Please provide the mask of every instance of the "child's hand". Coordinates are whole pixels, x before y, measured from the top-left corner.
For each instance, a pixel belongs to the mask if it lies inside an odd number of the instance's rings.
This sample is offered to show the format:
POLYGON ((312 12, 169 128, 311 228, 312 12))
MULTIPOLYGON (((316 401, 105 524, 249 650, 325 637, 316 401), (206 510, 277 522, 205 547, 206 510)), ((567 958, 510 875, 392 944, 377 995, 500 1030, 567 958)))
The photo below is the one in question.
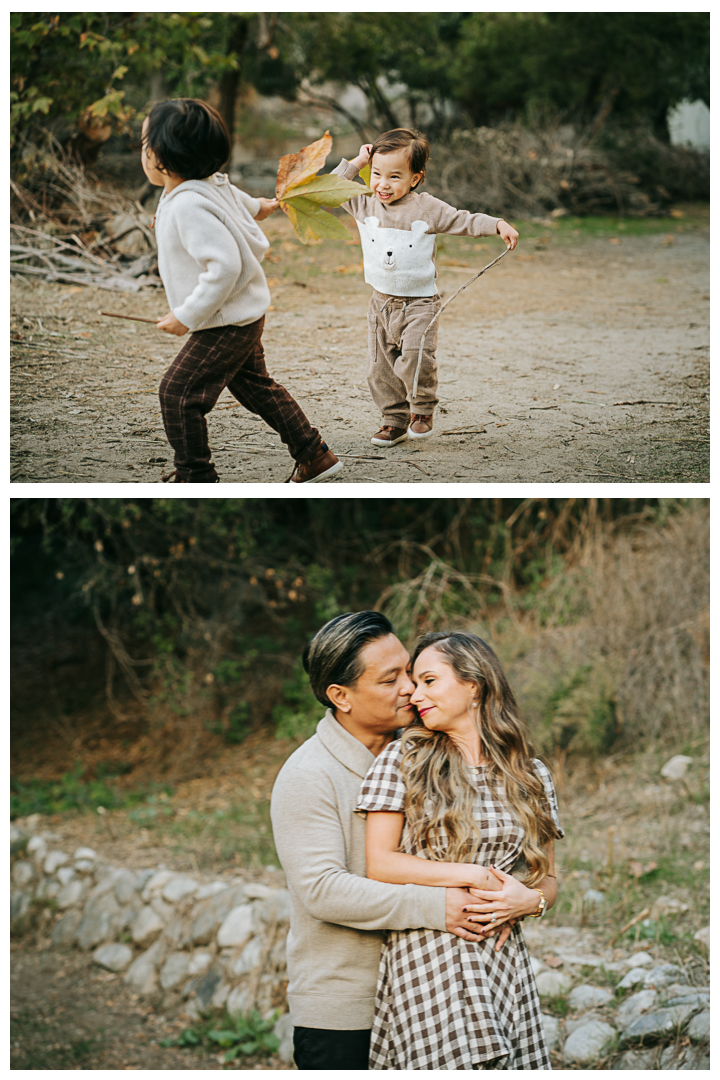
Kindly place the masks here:
POLYGON ((505 242, 507 247, 511 250, 515 248, 518 242, 519 236, 518 232, 504 220, 500 219, 497 226, 497 232, 505 242))
POLYGON ((255 220, 259 221, 263 220, 279 208, 279 201, 276 199, 270 199, 259 197, 258 200, 260 204, 260 210, 256 216, 255 220))
POLYGON ((360 170, 364 168, 368 163, 370 159, 370 154, 373 144, 364 144, 362 145, 358 154, 350 164, 355 165, 360 170))
POLYGON ((189 332, 189 328, 185 326, 177 320, 171 311, 167 315, 157 321, 157 328, 164 332, 178 336, 182 336, 189 332))

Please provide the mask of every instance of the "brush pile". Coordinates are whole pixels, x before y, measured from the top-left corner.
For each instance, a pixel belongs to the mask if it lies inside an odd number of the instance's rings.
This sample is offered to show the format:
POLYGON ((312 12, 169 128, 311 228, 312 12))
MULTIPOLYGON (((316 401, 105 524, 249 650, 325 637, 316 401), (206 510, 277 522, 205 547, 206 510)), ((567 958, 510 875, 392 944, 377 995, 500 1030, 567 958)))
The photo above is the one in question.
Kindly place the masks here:
POLYGON ((447 143, 434 146, 429 184, 436 195, 455 205, 474 211, 504 212, 519 217, 577 215, 649 216, 662 212, 673 199, 705 198, 703 177, 708 171, 708 156, 686 148, 668 146, 647 132, 627 140, 604 131, 601 137, 578 132, 569 124, 530 129, 509 122, 492 128, 456 131, 447 143))
POLYGON ((158 286, 156 246, 151 228, 152 218, 140 201, 101 187, 94 177, 55 147, 52 152, 36 152, 30 167, 23 170, 23 181, 11 178, 11 230, 10 263, 11 274, 38 277, 50 281, 88 285, 116 291, 137 292, 145 286, 158 286))

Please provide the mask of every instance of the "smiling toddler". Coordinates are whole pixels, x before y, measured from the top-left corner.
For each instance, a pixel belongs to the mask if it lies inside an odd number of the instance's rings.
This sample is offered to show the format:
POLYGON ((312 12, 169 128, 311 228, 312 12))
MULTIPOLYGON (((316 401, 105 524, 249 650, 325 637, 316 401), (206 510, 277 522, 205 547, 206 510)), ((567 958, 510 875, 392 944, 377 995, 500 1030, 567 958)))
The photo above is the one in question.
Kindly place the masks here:
POLYGON ((457 209, 427 193, 415 190, 423 182, 430 149, 427 137, 414 130, 400 128, 384 133, 372 144, 364 144, 352 162, 344 159, 333 172, 351 180, 370 162, 370 196, 361 194, 342 205, 358 223, 362 245, 366 282, 374 288, 368 313, 369 337, 367 376, 371 394, 382 415, 382 428, 370 439, 375 445, 389 447, 408 439, 423 439, 432 436, 434 411, 438 403, 436 351, 438 323, 433 324, 425 340, 416 396, 412 392, 421 339, 442 304, 436 288, 435 235, 448 234, 477 237, 499 234, 510 248, 515 248, 519 233, 504 220, 457 209))

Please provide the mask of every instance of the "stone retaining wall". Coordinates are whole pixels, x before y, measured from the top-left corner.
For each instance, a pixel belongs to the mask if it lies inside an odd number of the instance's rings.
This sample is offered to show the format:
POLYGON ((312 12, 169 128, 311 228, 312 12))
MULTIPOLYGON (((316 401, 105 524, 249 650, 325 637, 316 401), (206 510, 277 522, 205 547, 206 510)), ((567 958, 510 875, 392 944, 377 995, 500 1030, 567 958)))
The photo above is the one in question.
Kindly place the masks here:
MULTIPOLYGON (((141 998, 162 996, 165 1003, 182 1005, 190 1023, 206 1010, 226 1008, 231 1015, 245 1014, 255 1008, 265 1017, 277 1008, 282 1014, 276 1026, 283 1059, 291 1059, 291 1029, 287 1013, 285 947, 289 916, 288 890, 234 879, 204 880, 158 867, 136 871, 107 864, 89 847, 80 847, 71 853, 55 848, 53 834, 41 833, 30 837, 11 871, 11 925, 26 919, 33 903, 51 901, 48 910, 57 912, 49 934, 54 946, 92 951, 94 962, 111 971, 123 974, 124 980, 141 998)), ((15 829, 15 843, 22 845, 25 838, 15 829)))

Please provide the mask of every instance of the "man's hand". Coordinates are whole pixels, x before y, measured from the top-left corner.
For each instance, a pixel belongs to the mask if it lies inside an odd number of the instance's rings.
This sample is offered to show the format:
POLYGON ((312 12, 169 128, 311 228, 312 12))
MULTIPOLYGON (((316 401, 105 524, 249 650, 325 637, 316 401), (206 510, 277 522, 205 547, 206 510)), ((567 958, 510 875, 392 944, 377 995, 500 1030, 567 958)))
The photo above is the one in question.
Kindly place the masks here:
POLYGON ((364 144, 362 145, 358 154, 350 163, 356 166, 361 171, 368 163, 370 159, 370 154, 373 144, 364 144))
POLYGON ((157 321, 157 328, 164 332, 178 336, 183 336, 189 332, 189 328, 178 321, 171 311, 167 315, 157 321))
POLYGON ((500 218, 497 225, 497 234, 500 235, 505 242, 507 247, 511 250, 515 248, 518 242, 519 236, 518 232, 508 223, 500 218))
POLYGON ((279 208, 279 201, 276 199, 270 199, 259 197, 258 200, 260 204, 260 210, 254 219, 257 221, 261 221, 269 216, 279 208))
POLYGON ((483 941, 483 935, 477 932, 478 926, 468 921, 468 914, 463 910, 471 898, 466 890, 458 888, 446 888, 446 930, 466 940, 477 941, 483 941))

